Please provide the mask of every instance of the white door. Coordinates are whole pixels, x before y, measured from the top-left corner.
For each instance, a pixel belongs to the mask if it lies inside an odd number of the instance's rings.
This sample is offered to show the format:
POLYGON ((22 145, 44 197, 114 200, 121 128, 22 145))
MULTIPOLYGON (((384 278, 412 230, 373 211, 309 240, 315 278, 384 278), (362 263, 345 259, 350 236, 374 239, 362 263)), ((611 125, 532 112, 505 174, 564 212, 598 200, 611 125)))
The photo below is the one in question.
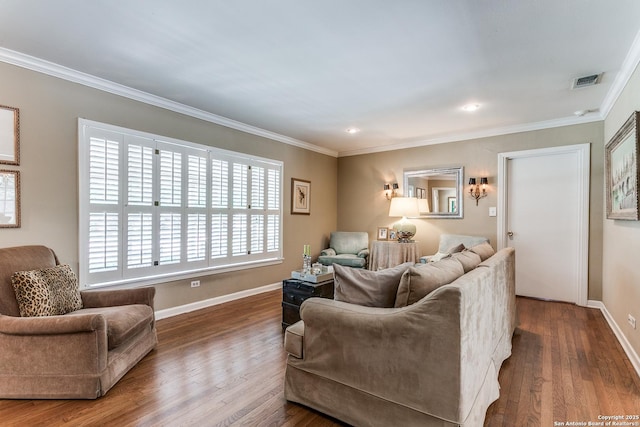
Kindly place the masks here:
POLYGON ((499 210, 501 214, 498 232, 498 247, 512 247, 516 249, 516 295, 568 302, 587 305, 588 249, 589 156, 589 144, 580 145, 500 154, 499 189, 499 210))

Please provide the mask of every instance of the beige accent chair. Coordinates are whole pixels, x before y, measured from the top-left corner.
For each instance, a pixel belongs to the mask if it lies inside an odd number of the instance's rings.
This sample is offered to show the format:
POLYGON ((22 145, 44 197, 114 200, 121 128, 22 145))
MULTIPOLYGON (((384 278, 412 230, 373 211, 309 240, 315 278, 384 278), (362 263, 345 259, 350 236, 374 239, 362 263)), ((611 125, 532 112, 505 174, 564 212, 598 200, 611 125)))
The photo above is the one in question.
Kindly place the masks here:
POLYGON ((103 395, 135 365, 156 346, 157 340, 153 307, 155 288, 151 287, 132 289, 96 291, 81 291, 82 309, 62 315, 35 317, 20 317, 20 310, 12 284, 12 276, 15 272, 45 269, 55 267, 59 263, 54 251, 44 246, 23 246, 0 249, 0 398, 23 399, 94 399, 103 395))

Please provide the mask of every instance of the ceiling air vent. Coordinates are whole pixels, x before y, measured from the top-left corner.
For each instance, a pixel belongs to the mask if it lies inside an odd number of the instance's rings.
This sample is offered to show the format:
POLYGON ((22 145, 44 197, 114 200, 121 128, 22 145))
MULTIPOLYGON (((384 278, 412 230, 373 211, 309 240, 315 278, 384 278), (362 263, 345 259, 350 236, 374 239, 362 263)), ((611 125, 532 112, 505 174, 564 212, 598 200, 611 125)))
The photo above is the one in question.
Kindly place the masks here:
POLYGON ((579 77, 574 79, 572 85, 572 89, 576 89, 594 85, 598 84, 601 81, 602 73, 599 74, 595 74, 587 76, 579 77))

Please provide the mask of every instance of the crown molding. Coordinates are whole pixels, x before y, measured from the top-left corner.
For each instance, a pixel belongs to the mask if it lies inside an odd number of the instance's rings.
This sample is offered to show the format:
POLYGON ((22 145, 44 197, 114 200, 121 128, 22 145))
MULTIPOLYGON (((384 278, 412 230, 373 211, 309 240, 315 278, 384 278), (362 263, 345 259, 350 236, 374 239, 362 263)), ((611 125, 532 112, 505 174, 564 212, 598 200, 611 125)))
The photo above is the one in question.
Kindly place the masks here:
POLYGON ((343 151, 338 153, 338 157, 343 157, 382 152, 440 144, 498 136, 531 131, 581 124, 604 120, 600 112, 594 112, 582 117, 570 117, 545 121, 495 128, 465 133, 449 135, 443 137, 388 145, 381 147, 377 147, 348 151, 343 151))
POLYGON ((619 97, 638 66, 640 62, 640 30, 636 35, 636 36, 622 65, 616 79, 613 83, 610 89, 602 103, 600 111, 604 119, 607 117, 619 97))
POLYGON ((337 152, 326 148, 250 125, 214 114, 132 88, 41 59, 8 49, 0 47, 0 61, 51 76, 137 101, 216 124, 304 149, 335 157, 339 156, 337 152))

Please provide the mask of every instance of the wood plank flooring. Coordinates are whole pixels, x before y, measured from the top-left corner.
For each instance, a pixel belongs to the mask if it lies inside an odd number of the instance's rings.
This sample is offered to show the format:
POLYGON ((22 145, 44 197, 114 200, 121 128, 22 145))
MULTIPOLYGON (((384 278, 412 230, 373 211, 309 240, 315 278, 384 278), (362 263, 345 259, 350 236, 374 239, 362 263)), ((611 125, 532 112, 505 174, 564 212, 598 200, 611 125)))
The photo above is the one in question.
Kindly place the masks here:
MULTIPOLYGON (((283 399, 283 378, 286 358, 282 344, 280 292, 274 291, 241 300, 158 321, 159 345, 103 397, 94 401, 70 400, 0 400, 0 426, 339 426, 343 423, 283 399)), ((518 298, 520 325, 514 337, 513 355, 504 364, 500 373, 501 397, 488 410, 485 426, 553 426, 566 421, 598 421, 598 415, 640 415, 640 381, 600 311, 565 304, 518 298)))

